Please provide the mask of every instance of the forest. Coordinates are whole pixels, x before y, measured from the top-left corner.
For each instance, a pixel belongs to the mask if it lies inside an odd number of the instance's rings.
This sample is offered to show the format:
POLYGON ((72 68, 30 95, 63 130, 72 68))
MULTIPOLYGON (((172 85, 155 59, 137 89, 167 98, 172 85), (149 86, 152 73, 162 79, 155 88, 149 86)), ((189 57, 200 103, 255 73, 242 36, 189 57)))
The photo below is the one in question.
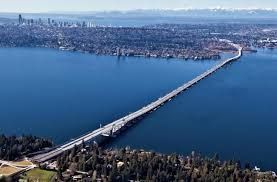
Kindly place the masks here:
POLYGON ((249 164, 241 165, 240 161, 233 161, 233 160, 221 162, 216 154, 210 158, 202 156, 193 152, 188 156, 183 156, 175 154, 169 155, 160 154, 155 152, 147 152, 143 150, 131 150, 130 148, 120 149, 114 149, 104 150, 96 145, 86 146, 83 143, 83 146, 73 148, 71 151, 67 151, 57 159, 57 168, 58 172, 57 179, 61 181, 70 181, 78 179, 81 181, 155 181, 163 182, 174 181, 225 181, 277 181, 274 172, 261 172, 253 169, 249 164))
POLYGON ((15 136, 10 136, 0 135, 0 159, 2 160, 6 160, 10 161, 22 158, 23 157, 28 154, 39 151, 45 148, 54 146, 53 145, 53 143, 49 140, 29 135, 17 137, 15 136))

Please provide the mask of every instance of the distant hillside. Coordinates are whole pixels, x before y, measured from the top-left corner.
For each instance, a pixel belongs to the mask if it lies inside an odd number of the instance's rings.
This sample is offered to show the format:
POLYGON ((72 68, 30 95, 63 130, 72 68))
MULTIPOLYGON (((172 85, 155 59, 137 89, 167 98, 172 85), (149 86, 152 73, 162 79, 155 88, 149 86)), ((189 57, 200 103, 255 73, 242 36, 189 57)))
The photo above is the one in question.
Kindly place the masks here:
POLYGON ((9 23, 14 22, 14 20, 9 18, 4 17, 0 17, 0 24, 9 23))

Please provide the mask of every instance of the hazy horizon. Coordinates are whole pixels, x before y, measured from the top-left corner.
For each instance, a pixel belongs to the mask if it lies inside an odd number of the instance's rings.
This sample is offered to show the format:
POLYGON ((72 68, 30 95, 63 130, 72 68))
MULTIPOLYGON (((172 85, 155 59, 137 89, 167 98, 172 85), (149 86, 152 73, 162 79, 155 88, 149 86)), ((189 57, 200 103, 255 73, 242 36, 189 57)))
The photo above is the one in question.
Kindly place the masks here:
POLYGON ((175 12, 182 11, 191 11, 196 10, 194 11, 201 10, 217 10, 236 11, 245 11, 250 10, 248 11, 254 10, 275 11, 277 11, 277 8, 226 8, 216 7, 214 8, 189 8, 169 9, 162 9, 164 8, 156 9, 130 9, 122 10, 118 9, 102 10, 59 10, 39 11, 1 11, 0 9, 0 14, 76 14, 95 13, 105 13, 120 12, 125 13, 139 11, 154 11, 152 12, 159 11, 177 11, 175 12))
POLYGON ((226 0, 196 0, 192 2, 185 0, 154 0, 150 1, 146 0, 141 0, 139 1, 135 0, 131 1, 127 0, 118 0, 115 2, 112 0, 102 0, 101 2, 94 0, 61 0, 57 1, 53 0, 0 0, 0 12, 5 13, 11 12, 18 13, 37 13, 60 12, 76 12, 99 11, 125 11, 143 9, 143 10, 156 9, 165 9, 169 10, 184 9, 208 9, 213 8, 236 9, 277 9, 277 4, 275 0, 266 0, 262 1, 258 0, 247 1, 235 0, 230 1, 226 0))

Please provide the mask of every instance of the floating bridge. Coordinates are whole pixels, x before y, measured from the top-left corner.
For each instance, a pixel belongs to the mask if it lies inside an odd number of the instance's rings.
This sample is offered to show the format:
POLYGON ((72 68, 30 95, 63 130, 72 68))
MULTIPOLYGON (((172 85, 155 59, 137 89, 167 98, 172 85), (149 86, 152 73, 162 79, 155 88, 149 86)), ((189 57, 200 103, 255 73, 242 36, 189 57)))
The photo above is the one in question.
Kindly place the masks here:
POLYGON ((54 158, 58 156, 64 152, 73 148, 76 146, 80 145, 84 142, 95 141, 100 137, 107 137, 116 136, 115 134, 120 132, 123 129, 128 127, 132 125, 134 121, 153 111, 154 111, 167 102, 178 95, 199 82, 200 81, 212 74, 225 65, 240 58, 242 55, 242 47, 229 41, 225 40, 220 40, 226 42, 236 48, 238 52, 236 56, 223 61, 195 78, 192 80, 177 88, 171 92, 137 111, 130 114, 111 123, 97 129, 93 131, 78 138, 72 140, 49 151, 42 153, 31 158, 32 161, 39 163, 45 162, 54 158))

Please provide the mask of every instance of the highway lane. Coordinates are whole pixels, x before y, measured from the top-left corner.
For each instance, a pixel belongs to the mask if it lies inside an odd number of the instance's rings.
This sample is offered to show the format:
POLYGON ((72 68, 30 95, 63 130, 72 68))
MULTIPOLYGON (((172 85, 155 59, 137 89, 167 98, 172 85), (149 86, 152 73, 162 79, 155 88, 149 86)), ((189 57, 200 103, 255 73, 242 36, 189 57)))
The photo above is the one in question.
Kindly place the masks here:
MULTIPOLYGON (((212 68, 203 73, 192 80, 188 82, 169 93, 163 97, 153 102, 137 111, 117 120, 109 124, 108 124, 101 128, 99 128, 93 131, 92 132, 82 136, 56 148, 52 151, 32 157, 31 160, 37 162, 44 162, 53 158, 59 155, 65 151, 69 150, 76 146, 80 145, 84 142, 86 142, 90 141, 100 135, 109 133, 116 128, 119 129, 131 121, 140 117, 156 109, 179 94, 192 86, 213 73, 228 63, 235 60, 239 59, 242 55, 242 48, 238 45, 234 44, 229 41, 228 42, 229 44, 233 46, 238 50, 238 54, 234 57, 221 62, 212 68)), ((227 40, 222 40, 225 41, 227 40)))

